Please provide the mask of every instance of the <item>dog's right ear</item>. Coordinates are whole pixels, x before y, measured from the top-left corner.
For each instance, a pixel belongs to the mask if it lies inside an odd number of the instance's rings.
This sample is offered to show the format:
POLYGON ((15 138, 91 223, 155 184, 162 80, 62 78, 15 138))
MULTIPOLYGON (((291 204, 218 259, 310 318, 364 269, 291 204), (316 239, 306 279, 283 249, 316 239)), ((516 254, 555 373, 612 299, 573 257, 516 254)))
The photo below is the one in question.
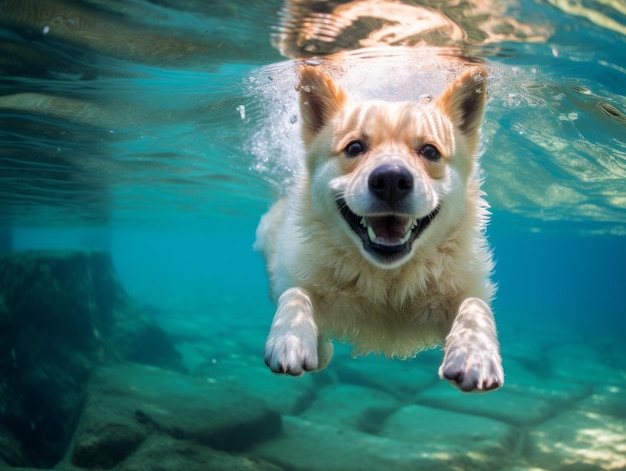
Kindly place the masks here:
POLYGON ((300 94, 300 108, 303 121, 303 131, 302 131, 304 142, 308 145, 329 120, 342 108, 346 101, 346 96, 342 90, 336 86, 333 80, 322 72, 318 66, 310 66, 304 65, 300 70, 300 81, 298 86, 298 90, 300 94))
POLYGON ((476 66, 467 70, 449 86, 437 100, 437 103, 440 107, 450 118, 455 126, 456 126, 469 137, 475 137, 482 121, 486 96, 486 81, 488 73, 486 68, 482 66, 476 66))

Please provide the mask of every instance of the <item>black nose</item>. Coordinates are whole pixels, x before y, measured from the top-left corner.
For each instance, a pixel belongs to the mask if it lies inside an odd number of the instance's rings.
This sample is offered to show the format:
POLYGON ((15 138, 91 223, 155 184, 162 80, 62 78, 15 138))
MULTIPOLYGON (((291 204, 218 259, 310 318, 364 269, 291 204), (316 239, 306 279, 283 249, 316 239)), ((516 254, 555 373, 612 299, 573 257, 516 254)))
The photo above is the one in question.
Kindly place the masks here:
POLYGON ((385 164, 374 169, 369 176, 368 183, 370 192, 379 199, 386 202, 391 205, 401 200, 408 195, 413 187, 413 178, 410 172, 406 168, 396 164, 385 164))

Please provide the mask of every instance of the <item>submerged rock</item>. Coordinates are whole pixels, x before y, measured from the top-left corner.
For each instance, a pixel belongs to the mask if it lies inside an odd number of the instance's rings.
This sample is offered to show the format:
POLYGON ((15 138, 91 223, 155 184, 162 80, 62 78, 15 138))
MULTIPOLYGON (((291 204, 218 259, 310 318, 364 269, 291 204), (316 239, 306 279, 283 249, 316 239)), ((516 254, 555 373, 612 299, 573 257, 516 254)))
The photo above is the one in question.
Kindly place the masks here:
POLYGON ((440 383, 416 396, 416 401, 421 405, 490 418, 513 425, 534 425, 550 418, 554 415, 554 409, 551 403, 534 396, 521 395, 504 388, 491 394, 461 394, 444 382, 440 383))
POLYGON ((338 428, 349 428, 370 433, 376 433, 385 419, 400 407, 400 403, 394 397, 387 393, 379 390, 354 385, 332 384, 320 390, 316 398, 301 415, 301 417, 314 422, 323 418, 325 424, 334 425, 338 428))
POLYGON ((486 419, 414 406, 409 406, 399 410, 385 421, 380 434, 365 433, 334 423, 316 422, 293 416, 284 416, 284 433, 276 439, 256 447, 251 451, 257 456, 290 470, 323 471, 378 471, 382 470, 407 471, 412 470, 447 471, 478 469, 483 470, 500 469, 504 458, 511 453, 515 432, 509 425, 486 419), (433 423, 437 424, 433 433, 433 423))
POLYGON ((262 360, 262 351, 257 355, 244 354, 221 357, 195 370, 194 376, 203 377, 208 381, 222 384, 235 389, 247 390, 273 410, 282 414, 294 414, 308 406, 316 392, 315 375, 306 375, 295 380, 290 377, 272 374, 262 360))
POLYGON ((21 445, 13 435, 8 430, 1 426, 0 427, 0 469, 4 465, 16 466, 17 467, 23 465, 25 462, 21 445))
POLYGON ((168 436, 154 435, 149 437, 135 453, 116 469, 116 471, 205 471, 209 470, 230 471, 281 471, 283 469, 259 459, 248 457, 237 456, 190 442, 174 439, 168 436))
POLYGON ((528 445, 531 459, 545 469, 574 470, 621 470, 626 469, 626 424, 623 417, 618 417, 600 414, 583 409, 577 409, 564 412, 553 419, 544 423, 530 431, 528 445))
POLYGON ((126 360, 137 361, 177 369, 183 369, 179 356, 164 332, 133 303, 118 281, 109 255, 103 252, 81 251, 29 251, 0 256, 0 381, 0 422, 23 449, 23 465, 49 466, 60 459, 73 433, 82 408, 86 383, 92 370, 98 365, 126 360))
POLYGON ((216 451, 239 452, 256 443, 277 435, 281 429, 281 417, 243 389, 224 383, 213 382, 153 367, 133 363, 99 368, 90 381, 85 411, 69 456, 72 465, 80 468, 97 469, 118 466, 122 469, 202 469, 200 460, 197 455, 210 457, 209 461, 222 462, 224 466, 203 469, 271 469, 263 466, 244 466, 240 458, 216 451), (164 467, 160 460, 169 460, 178 465, 172 467, 164 467), (186 462, 190 468, 181 465, 186 462))
POLYGON ((409 405, 397 411, 386 420, 380 434, 385 437, 392 438, 411 443, 422 450, 425 456, 438 457, 449 464, 452 469, 475 469, 480 470, 499 469, 514 449, 519 433, 515 427, 499 421, 473 415, 464 414, 415 405, 409 405))
POLYGON ((441 361, 441 353, 434 350, 428 350, 420 353, 415 359, 401 360, 391 360, 375 356, 351 358, 343 363, 341 368, 338 372, 339 377, 342 382, 350 383, 383 390, 402 400, 409 400, 417 393, 440 382, 436 371, 441 361))

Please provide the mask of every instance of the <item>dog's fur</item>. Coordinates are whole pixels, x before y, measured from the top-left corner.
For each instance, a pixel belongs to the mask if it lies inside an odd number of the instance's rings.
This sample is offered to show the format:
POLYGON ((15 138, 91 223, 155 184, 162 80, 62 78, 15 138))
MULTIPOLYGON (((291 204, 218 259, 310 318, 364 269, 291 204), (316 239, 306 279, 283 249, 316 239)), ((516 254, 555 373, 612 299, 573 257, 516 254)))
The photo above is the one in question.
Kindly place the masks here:
POLYGON ((493 265, 484 234, 488 206, 482 198, 476 159, 485 98, 486 70, 479 65, 466 71, 435 100, 429 103, 368 101, 354 103, 319 66, 306 65, 301 67, 299 88, 303 140, 306 150, 306 163, 292 194, 274 205, 258 225, 256 246, 266 259, 277 309, 265 347, 265 361, 273 372, 294 375, 326 367, 332 355, 332 337, 354 344, 356 354, 381 353, 388 357, 409 358, 421 350, 445 342, 445 353, 439 375, 464 391, 487 391, 503 385, 503 374, 494 319, 489 305, 494 289, 488 278, 493 265))

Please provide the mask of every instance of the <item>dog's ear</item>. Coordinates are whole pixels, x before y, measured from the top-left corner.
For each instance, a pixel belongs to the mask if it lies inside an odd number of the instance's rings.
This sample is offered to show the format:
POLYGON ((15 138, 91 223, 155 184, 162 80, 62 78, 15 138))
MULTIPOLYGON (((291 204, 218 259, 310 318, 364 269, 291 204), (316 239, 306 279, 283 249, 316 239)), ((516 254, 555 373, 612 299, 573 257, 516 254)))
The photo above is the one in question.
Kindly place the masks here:
POLYGON ((488 74, 486 68, 482 66, 478 66, 466 71, 449 86, 437 100, 437 104, 441 110, 449 116, 454 126, 461 130, 467 137, 476 137, 477 133, 482 121, 485 101, 486 97, 486 79, 488 74))
POLYGON ((327 122, 331 118, 342 108, 346 100, 346 96, 342 90, 337 87, 332 79, 319 70, 319 66, 303 66, 300 71, 300 82, 298 88, 300 95, 300 108, 303 121, 303 135, 304 141, 308 144, 327 122))

